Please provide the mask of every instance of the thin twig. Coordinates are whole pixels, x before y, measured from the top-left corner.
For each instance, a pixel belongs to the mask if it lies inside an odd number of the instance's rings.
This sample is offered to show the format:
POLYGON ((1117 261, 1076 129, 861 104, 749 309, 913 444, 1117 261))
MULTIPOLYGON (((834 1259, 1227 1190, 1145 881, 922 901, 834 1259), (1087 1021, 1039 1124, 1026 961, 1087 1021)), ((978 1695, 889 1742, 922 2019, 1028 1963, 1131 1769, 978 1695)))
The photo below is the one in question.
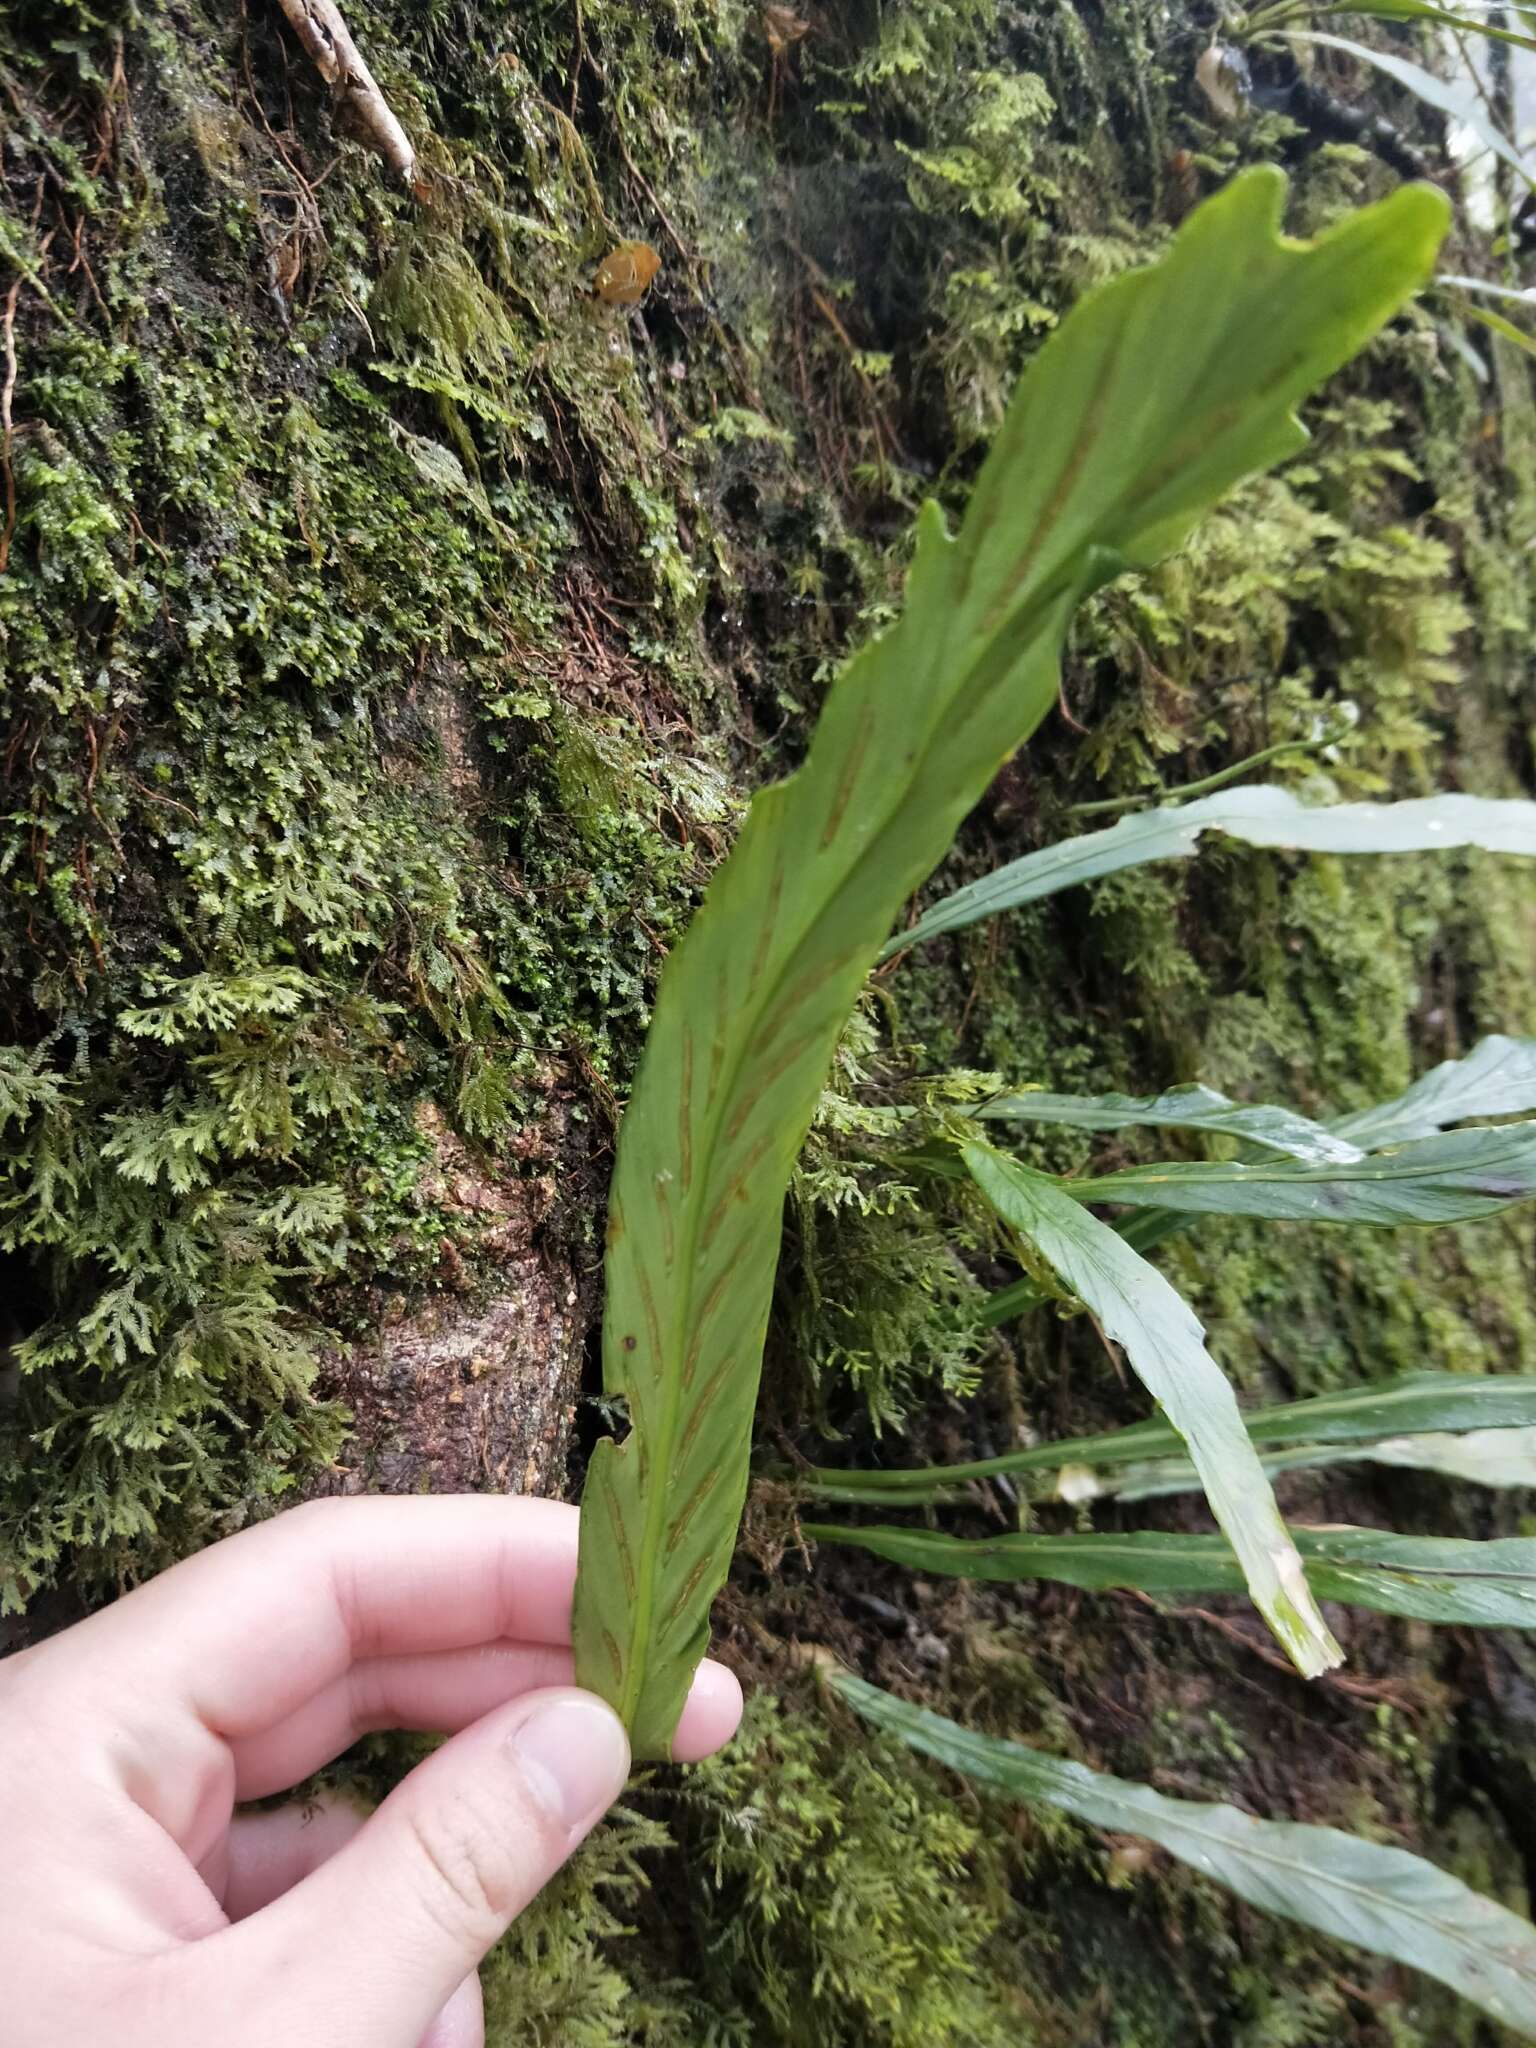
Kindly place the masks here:
POLYGON ((813 304, 841 343, 858 382, 874 432, 876 447, 883 466, 896 446, 894 434, 885 418, 871 380, 859 361, 859 352, 827 293, 814 283, 810 288, 810 296, 813 304))
MULTIPOLYGON (((1123 1597, 1145 1606, 1167 1620, 1202 1622, 1282 1675, 1307 1684, 1290 1659, 1270 1647, 1235 1621, 1198 1606, 1170 1606, 1136 1589, 1121 1589, 1123 1597)), ((1325 1689, 1362 1704, 1375 1705, 1385 1702, 1403 1711, 1413 1711, 1415 1703, 1408 1694, 1388 1680, 1373 1680, 1336 1671, 1325 1671, 1314 1682, 1325 1689)))
POLYGON ((1069 806, 1066 815, 1073 817, 1085 817, 1131 809, 1143 803, 1158 805, 1210 793, 1277 758, 1294 752, 1310 752, 1335 743, 1342 735, 1342 730, 1329 732, 1319 739, 1298 738, 1279 742, 1195 782, 1090 801, 1069 806))
POLYGON ((1080 735, 1086 735, 1088 729, 1073 714, 1067 702, 1065 677, 1063 674, 1058 683, 1058 709, 1063 720, 1072 731, 1080 735))
MULTIPOLYGON (((4 373, 0 393, 0 469, 3 473, 5 510, 3 526, 0 530, 0 574, 5 574, 17 517, 16 494, 12 458, 14 443, 13 407, 18 371, 15 337, 15 319, 22 283, 30 283, 51 310, 59 310, 42 277, 42 265, 58 230, 52 228, 39 242, 36 268, 21 267, 21 274, 12 283, 0 321, 0 359, 4 373)), ((45 182, 39 178, 33 215, 34 227, 40 218, 45 182)))
POLYGON ((650 203, 662 225, 678 250, 691 274, 693 264, 692 251, 666 211, 658 194, 635 162, 625 139, 621 123, 615 111, 614 130, 621 160, 626 170, 650 203))
POLYGON ((409 188, 417 161, 414 149, 356 46, 334 0, 279 0, 283 13, 332 92, 339 124, 369 141, 409 188))
POLYGON ((830 327, 842 346, 857 380, 870 422, 882 468, 891 460, 905 462, 906 458, 894 430, 886 416, 873 383, 859 361, 859 352, 834 306, 831 295, 836 288, 834 280, 801 246, 781 221, 778 231, 782 239, 805 268, 810 278, 809 295, 818 312, 830 327))
POLYGON ((13 282, 6 299, 0 332, 3 342, 4 382, 0 389, 0 469, 3 473, 5 506, 3 529, 0 529, 0 574, 5 574, 16 521, 16 496, 12 457, 14 435, 12 406, 17 377, 17 358, 15 344, 15 318, 22 281, 18 276, 13 282))
MULTIPOLYGON (((82 213, 75 222, 72 232, 72 260, 66 275, 73 275, 76 269, 82 270, 98 309, 110 328, 111 315, 83 247, 83 234, 86 216, 82 213)), ((62 202, 58 200, 57 205, 62 220, 67 228, 68 222, 62 202)))

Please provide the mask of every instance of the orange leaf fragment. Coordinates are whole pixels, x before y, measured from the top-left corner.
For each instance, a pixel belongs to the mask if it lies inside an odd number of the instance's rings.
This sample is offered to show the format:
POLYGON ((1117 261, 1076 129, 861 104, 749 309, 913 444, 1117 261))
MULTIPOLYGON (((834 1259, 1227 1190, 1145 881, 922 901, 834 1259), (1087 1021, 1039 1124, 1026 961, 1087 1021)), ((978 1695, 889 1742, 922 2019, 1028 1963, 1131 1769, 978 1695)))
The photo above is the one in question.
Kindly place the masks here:
POLYGON ((616 245, 605 257, 595 276, 594 287, 598 296, 607 304, 633 306, 639 302, 661 267, 661 258, 652 246, 642 241, 625 241, 616 245))

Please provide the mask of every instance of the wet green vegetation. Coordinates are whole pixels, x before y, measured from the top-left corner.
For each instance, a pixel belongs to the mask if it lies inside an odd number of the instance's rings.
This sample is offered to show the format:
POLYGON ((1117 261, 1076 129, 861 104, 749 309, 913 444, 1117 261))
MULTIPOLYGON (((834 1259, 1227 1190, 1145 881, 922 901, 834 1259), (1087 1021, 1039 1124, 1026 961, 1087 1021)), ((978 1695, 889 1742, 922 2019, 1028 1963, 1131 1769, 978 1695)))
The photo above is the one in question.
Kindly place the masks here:
MULTIPOLYGON (((1155 251, 1192 197, 1254 159, 1288 164, 1299 233, 1395 183, 1383 162, 1270 113, 1219 129, 1190 81, 1206 28, 1124 0, 1033 9, 923 0, 837 7, 776 52, 759 11, 716 0, 353 7, 348 19, 421 154, 419 196, 328 129, 323 96, 270 8, 24 0, 0 24, 0 303, 16 353, 0 620, 0 1264, 18 1316, 17 1391, 0 1382, 0 1557, 7 1605, 106 1589, 301 1489, 346 1440, 322 1348, 427 1291, 475 1300, 497 1257, 437 1191, 424 1103, 501 1172, 531 1176, 558 1111, 564 1189, 542 1230, 584 1268, 657 972, 754 787, 797 760, 832 666, 892 606, 917 498, 959 504, 1020 363, 1085 286, 1155 251), (637 315, 592 298, 595 267, 625 237, 650 240, 663 269, 637 315)), ((1176 1617, 1126 1595, 930 1584, 847 1554, 804 1563, 780 1491, 762 1484, 718 1630, 763 1697, 729 1757, 654 1781, 514 1936, 494 1977, 492 2039, 577 2047, 1022 2041, 1040 2048, 1485 2048, 1497 2035, 1438 1989, 1254 1915, 1140 1847, 992 1803, 858 1731, 804 1667, 819 1643, 961 1718, 1162 1787, 1399 1840, 1518 1905, 1536 1852, 1518 1775, 1535 1697, 1523 1646, 1349 1614, 1346 1672, 1308 1689, 1274 1665, 1236 1606, 1176 1617)), ((792 1195, 762 1412, 764 1458, 956 1457, 1135 1419, 1145 1407, 1079 1319, 984 1328, 982 1301, 1007 1274, 975 1198, 896 1159, 892 1106, 943 1102, 955 1068, 1084 1093, 1190 1080, 1328 1115, 1380 1099, 1489 1031, 1536 1029, 1536 915, 1527 876, 1488 855, 1306 863, 1222 844, 981 925, 880 971, 845 1043, 792 1195)), ((1074 828, 1072 806, 1187 783, 1285 740, 1273 778, 1349 796, 1530 789, 1536 769, 1529 550, 1536 533, 1536 431, 1527 361, 1480 335, 1490 381, 1475 380, 1428 307, 1397 324, 1311 408, 1305 456, 1234 495, 1172 563, 1096 597, 1075 629, 1059 716, 997 782, 945 870, 950 885, 1074 828)), ((1519 1212, 1430 1234, 1363 1235, 1213 1222, 1161 1254, 1247 1399, 1280 1399, 1419 1367, 1536 1369, 1532 1218, 1519 1212)), ((1521 1534, 1519 1506, 1397 1474, 1288 1480, 1288 1511, 1445 1535, 1521 1534)), ((1054 1130, 1033 1156, 1056 1172, 1083 1165, 1090 1140, 1054 1130)), ((1371 87, 1438 164, 1423 110, 1371 87)), ((1488 267, 1488 245, 1464 228, 1450 268, 1488 267)))

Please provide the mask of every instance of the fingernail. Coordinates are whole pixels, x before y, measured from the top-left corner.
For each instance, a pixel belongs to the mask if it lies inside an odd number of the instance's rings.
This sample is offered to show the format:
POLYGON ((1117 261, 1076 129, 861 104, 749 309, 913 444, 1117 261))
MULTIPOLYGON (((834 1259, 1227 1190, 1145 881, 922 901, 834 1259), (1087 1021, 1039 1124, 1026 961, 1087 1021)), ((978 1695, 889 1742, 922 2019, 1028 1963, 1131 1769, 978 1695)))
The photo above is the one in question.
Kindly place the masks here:
POLYGON ((735 1674, 724 1666, 706 1659, 697 1669, 673 1743, 673 1758, 680 1763, 696 1762, 714 1753, 732 1738, 738 1728, 743 1712, 742 1688, 735 1674))
POLYGON ((688 1697, 690 1703, 705 1703, 711 1707, 735 1705, 739 1710, 742 1695, 740 1682, 733 1671, 719 1663, 706 1659, 695 1671, 688 1697))
POLYGON ((622 1725, 610 1708, 591 1694, 572 1690, 543 1702, 512 1732, 508 1742, 537 1796, 568 1830, 585 1829, 612 1803, 624 1786, 629 1770, 629 1745, 622 1725))

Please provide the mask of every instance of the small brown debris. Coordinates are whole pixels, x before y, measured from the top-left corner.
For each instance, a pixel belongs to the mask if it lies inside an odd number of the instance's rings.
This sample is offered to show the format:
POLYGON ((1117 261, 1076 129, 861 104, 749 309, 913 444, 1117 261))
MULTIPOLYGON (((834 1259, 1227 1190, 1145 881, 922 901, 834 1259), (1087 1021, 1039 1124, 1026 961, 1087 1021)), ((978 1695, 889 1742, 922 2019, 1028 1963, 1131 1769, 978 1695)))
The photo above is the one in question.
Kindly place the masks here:
POLYGON ((631 306, 637 305, 661 268, 661 257, 651 245, 642 241, 625 241, 616 245, 605 257, 594 278, 594 288, 599 298, 608 304, 631 306))
POLYGON ((775 57, 781 56, 810 33, 812 24, 788 7, 781 5, 765 5, 762 15, 765 36, 775 57))
POLYGON ((1251 95, 1252 83, 1246 56, 1235 46, 1213 40, 1202 53, 1195 68, 1195 80, 1219 120, 1226 122, 1235 121, 1246 112, 1251 95))
POLYGON ((1193 152, 1185 147, 1172 152, 1165 164, 1165 200, 1170 219, 1178 221, 1197 204, 1200 196, 1200 173, 1193 152))

